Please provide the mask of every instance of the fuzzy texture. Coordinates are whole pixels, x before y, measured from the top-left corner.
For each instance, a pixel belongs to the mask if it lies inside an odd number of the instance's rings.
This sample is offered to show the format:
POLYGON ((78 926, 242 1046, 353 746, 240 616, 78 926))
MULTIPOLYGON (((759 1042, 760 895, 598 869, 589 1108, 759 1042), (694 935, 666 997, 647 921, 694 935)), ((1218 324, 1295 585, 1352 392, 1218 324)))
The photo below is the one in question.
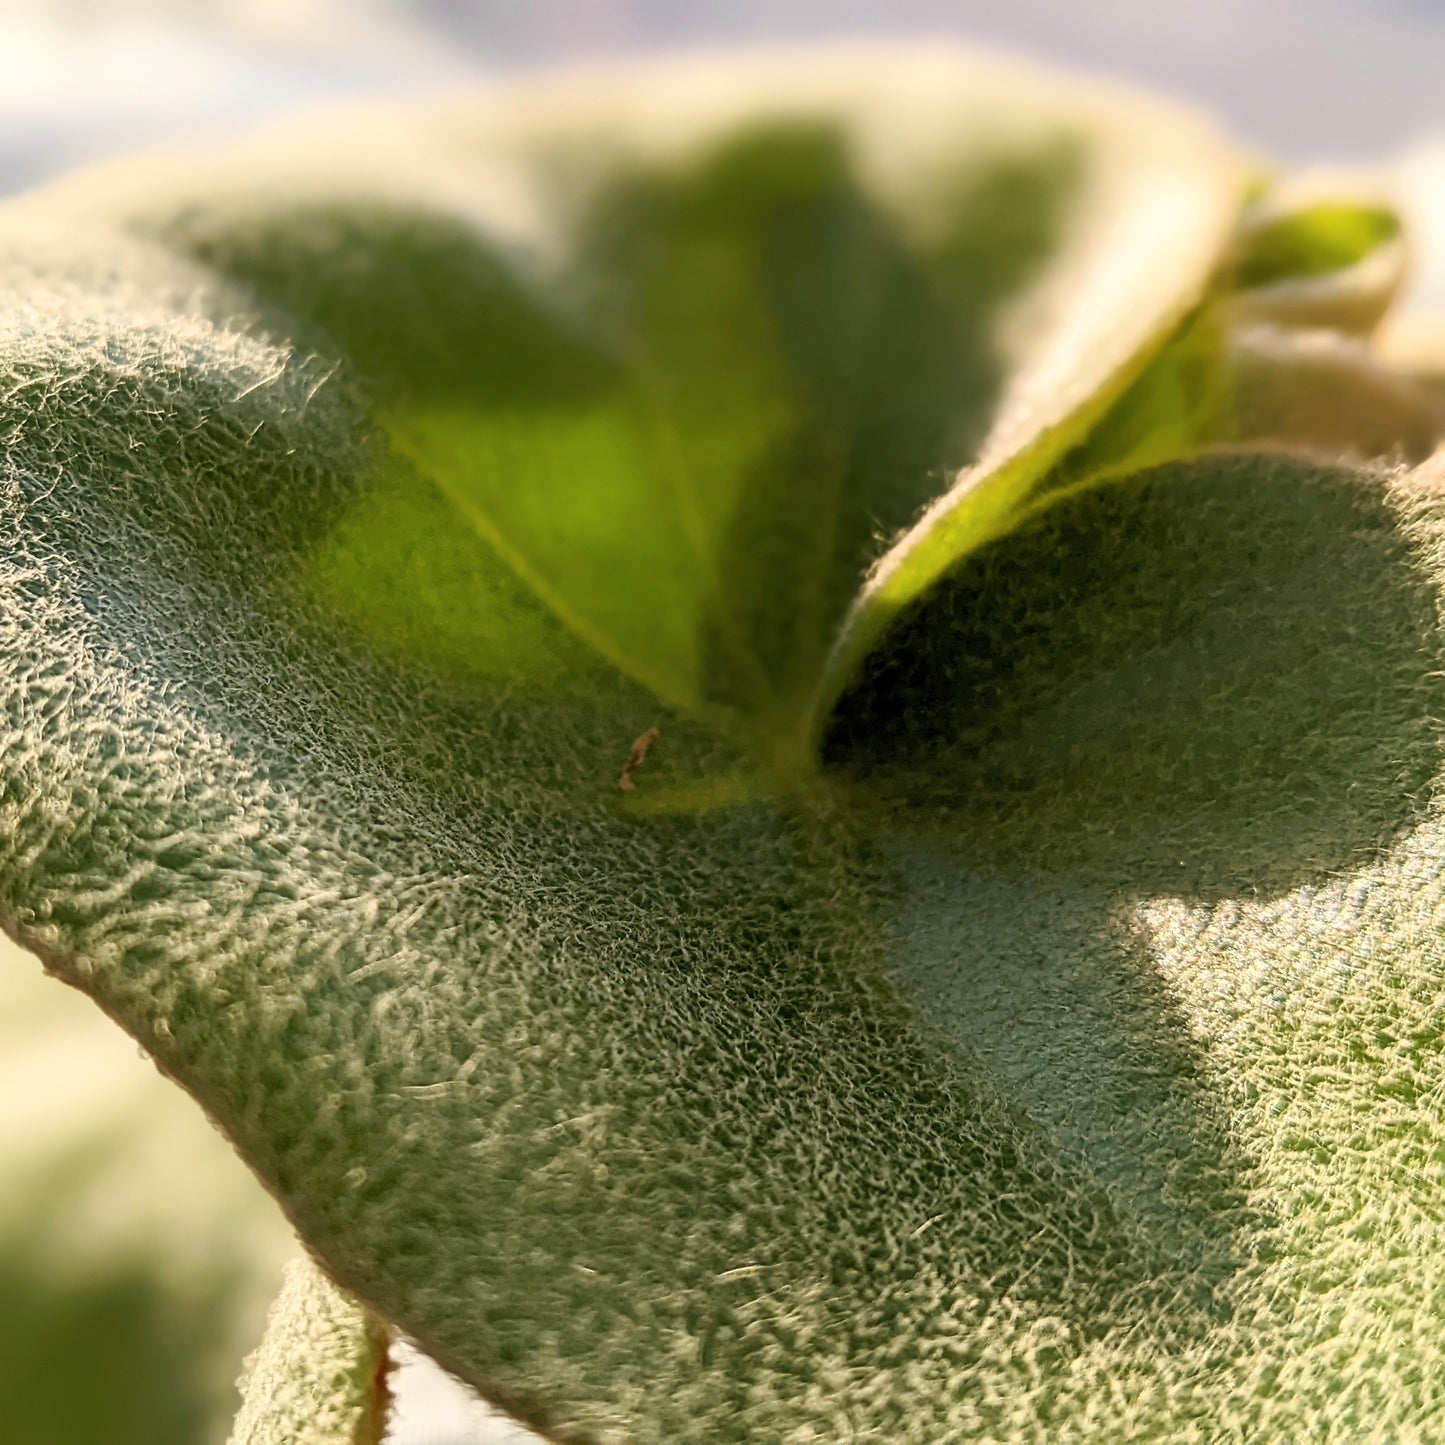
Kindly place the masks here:
MULTIPOLYGON (((386 372, 332 313, 297 321, 298 297, 197 245, 228 278, 173 249, 207 219, 155 223, 168 240, 44 230, 40 204, 9 213, 1 262, 6 441, 0 557, 0 919, 89 993, 215 1114, 337 1280, 486 1395, 556 1438, 604 1442, 1202 1440, 1429 1438, 1440 1427, 1439 1232, 1435 1221, 1438 1036, 1440 526, 1435 474, 1388 477, 1257 458, 1198 462, 1081 501, 977 557, 901 628, 839 711, 824 775, 778 800, 745 772, 737 735, 671 706, 583 642, 465 514, 394 412, 415 374, 386 372), (615 785, 632 741, 658 727, 631 806, 615 785)), ((787 622, 766 570, 741 570, 742 604, 787 622)), ((645 560, 581 549, 579 566, 649 584, 645 560)))
MULTIPOLYGON (((1248 178, 1239 154, 1199 118, 1153 100, 952 47, 831 47, 814 52, 702 57, 542 78, 442 106, 322 123, 200 161, 183 155, 98 169, 40 192, 37 209, 79 227, 124 222, 283 307, 287 338, 343 357, 394 447, 424 474, 515 577, 600 658, 674 706, 719 720, 785 769, 805 768, 825 710, 892 618, 961 555, 1013 526, 1047 473, 1127 390, 1209 289, 1229 244, 1248 178)), ((1189 427, 1225 358, 1174 371, 1094 463, 1118 463, 1162 432, 1173 441, 1153 461, 1200 442, 1189 427)))
POLYGON ((245 1398, 231 1437, 231 1445, 381 1445, 387 1410, 387 1333, 377 1320, 339 1291, 309 1260, 291 1262, 260 1348, 248 1361, 242 1387, 245 1398))

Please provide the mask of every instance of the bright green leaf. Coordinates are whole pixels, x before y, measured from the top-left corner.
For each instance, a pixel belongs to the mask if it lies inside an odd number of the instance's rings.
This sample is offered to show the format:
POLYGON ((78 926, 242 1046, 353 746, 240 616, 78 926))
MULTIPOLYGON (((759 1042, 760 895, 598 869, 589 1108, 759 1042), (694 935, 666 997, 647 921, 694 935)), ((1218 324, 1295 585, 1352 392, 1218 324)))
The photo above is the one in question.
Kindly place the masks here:
POLYGON ((1276 186, 1247 211, 1236 235, 1230 271, 1236 289, 1234 312, 1241 320, 1293 327, 1326 328, 1366 337, 1375 331, 1405 283, 1412 258, 1396 200, 1375 180, 1325 172, 1292 178, 1276 186))
POLYGON ((1356 265, 1381 245, 1398 239, 1402 231, 1397 214, 1382 206, 1369 207, 1324 201, 1264 221, 1250 237, 1246 249, 1236 265, 1237 284, 1250 288, 1288 279, 1320 276, 1356 265))

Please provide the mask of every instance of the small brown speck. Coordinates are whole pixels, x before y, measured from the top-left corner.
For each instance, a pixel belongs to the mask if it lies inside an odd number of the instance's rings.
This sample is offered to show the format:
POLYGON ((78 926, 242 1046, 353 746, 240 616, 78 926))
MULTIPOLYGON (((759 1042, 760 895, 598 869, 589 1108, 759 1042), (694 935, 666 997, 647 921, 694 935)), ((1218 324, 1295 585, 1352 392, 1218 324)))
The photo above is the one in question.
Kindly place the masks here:
POLYGON ((659 729, 653 726, 640 736, 632 743, 628 758, 623 768, 619 781, 619 787, 625 791, 633 791, 635 787, 635 774, 647 758, 649 752, 660 736, 659 729))

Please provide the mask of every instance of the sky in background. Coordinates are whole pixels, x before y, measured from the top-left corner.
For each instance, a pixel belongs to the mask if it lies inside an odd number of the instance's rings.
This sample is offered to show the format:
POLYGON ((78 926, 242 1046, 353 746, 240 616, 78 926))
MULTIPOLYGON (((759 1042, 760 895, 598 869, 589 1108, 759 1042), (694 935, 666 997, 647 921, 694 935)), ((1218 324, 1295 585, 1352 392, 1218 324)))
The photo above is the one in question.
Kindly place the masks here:
POLYGON ((1425 136, 1445 133, 1445 0, 1008 0, 555 0, 0 0, 0 187, 13 190, 93 155, 230 125, 337 97, 432 90, 492 72, 573 56, 664 49, 700 43, 887 33, 955 35, 1026 51, 1172 92, 1218 113, 1241 138, 1288 161, 1358 159, 1389 155, 1425 136))

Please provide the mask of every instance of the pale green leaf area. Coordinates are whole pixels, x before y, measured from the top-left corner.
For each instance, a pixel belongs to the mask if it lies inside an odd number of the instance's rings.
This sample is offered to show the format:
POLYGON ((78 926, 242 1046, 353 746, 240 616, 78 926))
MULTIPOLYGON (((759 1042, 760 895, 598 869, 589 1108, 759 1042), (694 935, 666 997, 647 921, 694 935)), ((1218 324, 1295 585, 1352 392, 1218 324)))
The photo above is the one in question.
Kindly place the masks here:
MULTIPOLYGON (((1419 241, 1406 233, 1395 205, 1380 196, 1380 181, 1311 173, 1283 181, 1248 208, 1237 231, 1228 270, 1233 285, 1217 304, 1229 361, 1221 370, 1227 398, 1225 415, 1204 439, 1282 443, 1321 456, 1392 457, 1418 461, 1431 454, 1441 434, 1445 412, 1420 358, 1402 354, 1395 321, 1381 326, 1409 280, 1419 241)), ((1191 415, 1208 423, 1208 410, 1195 408, 1191 415)))
MULTIPOLYGON (((1259 457, 1199 458, 1099 492, 1088 481, 1200 448, 1215 395, 1212 278, 1240 190, 1233 162, 1169 112, 956 59, 850 55, 798 80, 806 104, 776 105, 780 61, 734 62, 480 100, 396 132, 352 127, 346 163, 276 158, 277 189, 166 163, 80 180, 0 216, 0 590, 0 920, 126 1027, 217 1118, 336 1282, 493 1400, 554 1438, 579 1441, 1326 1440, 1429 1438, 1439 1427, 1438 1053, 1438 477, 1259 457), (798 762, 795 727, 845 686, 820 759, 798 762), (909 530, 855 600, 870 531, 909 530), (661 730, 629 799, 617 787, 633 739, 661 730), (1011 301, 962 297, 979 267, 1011 301)), ((277 1346, 277 1368, 311 1382, 369 1379, 354 1329, 342 1369, 277 1346)))
POLYGON ((1229 270, 1235 288, 1232 309, 1237 318, 1298 328, 1323 328, 1361 337, 1372 336, 1411 277, 1417 257, 1416 237, 1407 234, 1399 210, 1408 200, 1380 177, 1321 171, 1286 178, 1264 192, 1246 211, 1236 232, 1229 270))
POLYGON ((387 1331, 377 1320, 339 1291, 309 1259, 291 1262, 261 1346, 249 1360, 243 1384, 245 1399, 229 1445, 380 1445, 387 1415, 387 1331))
POLYGON ((222 1445, 240 1399, 235 1386, 240 1356, 255 1344, 284 1260, 297 1246, 275 1206, 195 1108, 87 999, 51 979, 7 941, 0 948, 0 1274, 0 1396, 5 1439, 26 1445, 73 1445, 84 1440, 126 1445, 222 1445))

